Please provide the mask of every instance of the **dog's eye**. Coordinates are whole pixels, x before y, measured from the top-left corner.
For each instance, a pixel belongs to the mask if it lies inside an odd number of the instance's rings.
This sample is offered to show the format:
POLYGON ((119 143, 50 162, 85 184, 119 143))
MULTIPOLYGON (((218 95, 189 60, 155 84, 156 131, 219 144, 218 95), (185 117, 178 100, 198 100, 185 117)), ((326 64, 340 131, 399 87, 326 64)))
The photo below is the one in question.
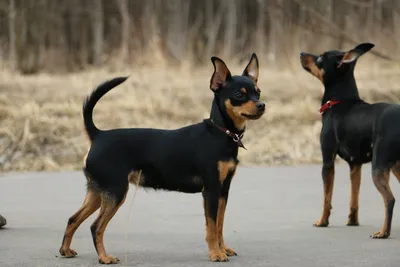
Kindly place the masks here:
POLYGON ((246 95, 244 93, 240 92, 236 92, 234 95, 235 98, 237 99, 241 99, 246 95))
POLYGON ((256 91, 256 97, 259 101, 260 97, 261 91, 257 90, 259 91, 256 91))
POLYGON ((316 61, 317 65, 320 66, 321 66, 321 65, 323 61, 323 60, 322 56, 319 56, 316 61))

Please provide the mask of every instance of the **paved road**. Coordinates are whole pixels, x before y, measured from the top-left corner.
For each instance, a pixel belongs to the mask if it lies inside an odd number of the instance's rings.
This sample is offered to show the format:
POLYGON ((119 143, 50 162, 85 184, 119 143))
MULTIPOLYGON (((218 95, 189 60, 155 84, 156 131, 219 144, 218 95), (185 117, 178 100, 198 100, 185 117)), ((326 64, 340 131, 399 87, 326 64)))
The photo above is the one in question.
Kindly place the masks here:
MULTIPOLYGON (((368 235, 380 228, 383 218, 383 204, 380 196, 372 184, 369 165, 365 165, 360 198, 360 227, 346 227, 349 198, 348 166, 342 165, 337 170, 331 227, 322 229, 313 228, 312 223, 320 216, 322 191, 319 166, 256 168, 239 168, 233 182, 226 216, 225 237, 226 243, 238 252, 239 256, 232 258, 229 263, 209 263, 204 236, 204 223, 201 194, 189 195, 178 193, 139 190, 131 207, 134 186, 130 191, 126 202, 111 222, 105 234, 105 243, 107 251, 121 259, 119 266, 239 266, 324 267, 369 266, 389 267, 400 266, 400 208, 395 207, 393 236, 387 240, 371 240, 368 235)), ((72 245, 79 255, 73 259, 59 258, 58 251, 67 219, 80 205, 85 192, 83 175, 79 172, 52 173, 0 174, 0 211, 8 220, 8 227, 0 231, 0 266, 52 266, 99 266, 91 238, 89 227, 95 215, 89 218, 78 230, 72 245)), ((392 178, 392 187, 395 195, 400 196, 400 187, 392 178)))

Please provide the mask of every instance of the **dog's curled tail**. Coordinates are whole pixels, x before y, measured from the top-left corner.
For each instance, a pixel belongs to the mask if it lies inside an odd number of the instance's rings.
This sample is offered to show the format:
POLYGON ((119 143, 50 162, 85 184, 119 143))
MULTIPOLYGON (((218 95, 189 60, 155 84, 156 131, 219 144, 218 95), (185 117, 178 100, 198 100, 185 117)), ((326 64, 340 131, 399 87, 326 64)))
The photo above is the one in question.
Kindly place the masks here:
POLYGON ((85 129, 88 136, 91 141, 93 140, 100 131, 95 125, 93 121, 93 110, 95 106, 99 99, 112 89, 125 81, 129 77, 118 77, 103 83, 93 90, 93 92, 88 96, 84 102, 83 107, 83 117, 85 129))

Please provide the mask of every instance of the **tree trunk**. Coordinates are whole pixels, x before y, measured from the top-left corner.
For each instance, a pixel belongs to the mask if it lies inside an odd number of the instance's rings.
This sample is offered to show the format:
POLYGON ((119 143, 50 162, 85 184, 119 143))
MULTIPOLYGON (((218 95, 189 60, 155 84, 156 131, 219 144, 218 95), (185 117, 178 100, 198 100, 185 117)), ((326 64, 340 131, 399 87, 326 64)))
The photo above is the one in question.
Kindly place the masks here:
POLYGON ((131 36, 130 27, 130 22, 131 24, 127 0, 117 0, 117 4, 119 12, 120 12, 122 24, 121 27, 121 44, 120 55, 122 59, 127 64, 130 58, 130 44, 129 46, 131 36))
POLYGON ((9 61, 10 67, 13 71, 17 69, 17 56, 16 39, 15 18, 15 11, 16 13, 15 6, 15 0, 9 0, 9 61))
POLYGON ((255 38, 257 50, 259 54, 264 54, 265 50, 265 13, 266 15, 265 6, 266 5, 265 1, 257 1, 258 5, 258 11, 257 28, 255 32, 256 34, 255 38))
POLYGON ((103 49, 104 34, 103 13, 102 0, 93 0, 92 19, 93 44, 93 64, 98 66, 102 63, 103 49))
POLYGON ((237 14, 236 1, 225 1, 226 7, 225 6, 226 14, 225 32, 224 41, 224 56, 228 58, 232 56, 235 51, 235 45, 237 38, 236 34, 237 30, 237 14))

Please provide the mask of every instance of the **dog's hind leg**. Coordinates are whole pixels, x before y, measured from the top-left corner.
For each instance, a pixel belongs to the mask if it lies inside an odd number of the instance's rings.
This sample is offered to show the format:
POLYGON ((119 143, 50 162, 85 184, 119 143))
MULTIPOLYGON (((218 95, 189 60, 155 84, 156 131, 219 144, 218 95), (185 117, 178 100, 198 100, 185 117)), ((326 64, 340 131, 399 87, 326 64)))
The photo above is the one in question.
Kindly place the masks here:
POLYGON ((80 209, 73 215, 69 218, 68 222, 63 239, 61 247, 59 251, 62 256, 69 257, 73 257, 77 255, 75 251, 70 248, 73 236, 75 232, 82 222, 86 219, 97 210, 100 206, 101 201, 100 197, 100 193, 94 189, 89 188, 87 192, 86 197, 80 209))
POLYGON ((373 168, 373 180, 376 187, 381 194, 384 201, 385 209, 385 219, 380 231, 375 233, 370 236, 373 238, 388 238, 390 235, 394 204, 395 204, 395 199, 392 192, 390 188, 389 181, 390 174, 389 170, 381 171, 373 168))
POLYGON ((390 151, 390 144, 387 139, 379 138, 376 142, 374 148, 372 163, 372 173, 373 181, 377 189, 381 194, 384 202, 385 208, 385 219, 380 231, 372 234, 371 237, 374 238, 388 238, 391 233, 391 228, 394 205, 395 205, 395 199, 389 185, 390 171, 394 165, 390 166, 388 156, 388 151, 390 151))
POLYGON ((358 226, 359 224, 358 216, 359 200, 359 194, 361 179, 361 165, 350 165, 351 190, 350 205, 350 212, 348 218, 347 226, 358 226))
POLYGON ((118 186, 114 186, 106 192, 102 192, 101 199, 101 207, 100 212, 95 222, 91 225, 91 229, 94 245, 98 254, 99 263, 106 264, 111 264, 118 263, 119 259, 113 256, 107 254, 104 246, 103 239, 104 233, 107 226, 109 222, 124 202, 129 188, 127 181, 126 183, 118 186))
POLYGON ((400 183, 400 161, 398 161, 392 168, 392 172, 398 180, 400 183))

